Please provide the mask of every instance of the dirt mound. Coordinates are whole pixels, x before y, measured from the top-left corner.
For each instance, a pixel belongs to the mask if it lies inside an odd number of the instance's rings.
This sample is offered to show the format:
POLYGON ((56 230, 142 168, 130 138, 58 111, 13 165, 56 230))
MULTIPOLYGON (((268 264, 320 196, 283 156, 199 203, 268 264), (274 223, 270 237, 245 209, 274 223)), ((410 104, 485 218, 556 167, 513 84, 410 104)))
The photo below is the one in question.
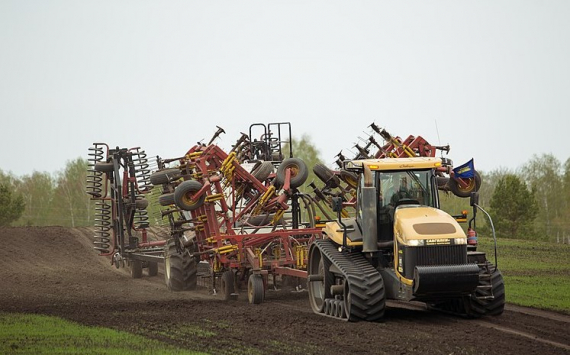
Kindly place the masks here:
POLYGON ((92 247, 91 233, 90 229, 66 229, 58 227, 0 228, 0 311, 41 313, 59 316, 90 325, 98 325, 130 331, 186 348, 214 353, 329 354, 355 353, 364 354, 570 354, 570 317, 541 311, 509 307, 501 317, 468 320, 428 311, 422 305, 390 303, 383 323, 348 323, 316 315, 311 312, 306 292, 268 291, 266 301, 260 305, 250 305, 243 300, 224 302, 204 288, 194 292, 175 293, 168 291, 164 285, 161 268, 158 276, 133 280, 125 269, 114 269, 107 258, 99 257, 92 247))

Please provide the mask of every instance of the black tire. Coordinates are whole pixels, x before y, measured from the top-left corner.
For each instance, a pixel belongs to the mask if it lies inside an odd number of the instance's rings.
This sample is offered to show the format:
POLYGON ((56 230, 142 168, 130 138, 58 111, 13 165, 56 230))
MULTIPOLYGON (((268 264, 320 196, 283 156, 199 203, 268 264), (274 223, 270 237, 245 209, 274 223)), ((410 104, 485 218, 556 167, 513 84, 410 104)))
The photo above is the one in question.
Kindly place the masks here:
POLYGON ((326 186, 332 188, 336 188, 340 186, 340 181, 339 177, 334 174, 330 169, 323 164, 318 163, 313 167, 313 171, 318 178, 323 182, 324 182, 326 186))
POLYGON ((358 184, 358 175, 350 171, 345 170, 341 170, 340 173, 340 178, 344 181, 352 188, 357 188, 358 184))
POLYGON ((234 289, 235 281, 234 274, 232 270, 228 270, 223 273, 222 274, 220 282, 221 293, 222 293, 224 300, 231 300, 232 296, 235 292, 235 287, 234 289))
POLYGON ((288 158, 283 161, 278 168, 276 174, 276 185, 283 186, 285 181, 286 170, 289 169, 291 170, 291 175, 290 184, 291 188, 296 188, 302 185, 306 181, 309 172, 307 166, 301 159, 295 158, 288 158))
POLYGON ((258 304, 263 303, 265 290, 262 276, 255 274, 250 274, 248 281, 248 300, 250 304, 258 304))
POLYGON ((151 276, 157 276, 158 272, 158 263, 156 262, 149 262, 148 265, 148 275, 151 276))
POLYGON ((169 168, 161 170, 155 172, 150 175, 150 180, 151 184, 156 185, 161 185, 170 183, 173 180, 180 178, 181 174, 180 170, 177 168, 169 168))
POLYGON ((97 162, 94 167, 94 170, 97 171, 108 173, 109 172, 113 172, 114 168, 114 163, 112 162, 97 162))
MULTIPOLYGON (((471 318, 479 318, 486 315, 497 316, 502 314, 504 310, 505 300, 505 291, 503 279, 500 271, 495 269, 493 265, 487 262, 491 272, 491 279, 479 281, 481 286, 492 285, 491 289, 486 288, 478 289, 472 295, 454 299, 440 303, 427 305, 431 308, 456 315, 471 318), (476 297, 485 297, 493 295, 493 299, 479 299, 476 297)), ((486 273, 485 269, 481 268, 480 273, 486 273)))
POLYGON ((197 263, 195 258, 186 253, 179 254, 173 239, 172 239, 167 242, 165 250, 165 269, 164 273, 165 277, 165 282, 169 290, 174 291, 187 291, 196 289, 197 283, 197 263))
POLYGON ((160 195, 158 199, 159 204, 162 206, 167 206, 175 204, 174 195, 174 193, 165 193, 167 194, 160 195))
POLYGON ((459 197, 470 197, 471 192, 478 191, 481 185, 481 178, 478 172, 476 170, 474 173, 474 177, 467 179, 462 179, 468 182, 468 186, 464 187, 461 187, 456 179, 450 177, 448 185, 451 192, 455 195, 459 197))
POLYGON ((200 182, 193 180, 188 180, 183 182, 178 186, 176 188, 174 194, 174 201, 177 207, 183 210, 192 211, 202 206, 204 202, 206 196, 202 195, 198 201, 194 202, 192 198, 195 192, 199 191, 203 186, 200 182))
POLYGON ((197 272, 199 276, 210 276, 211 272, 211 270, 210 266, 208 262, 199 262, 197 266, 197 272))
POLYGON ((272 163, 267 161, 263 161, 252 172, 252 176, 254 177, 261 182, 265 181, 274 171, 274 167, 272 163))
POLYGON ((149 204, 148 200, 144 198, 140 198, 135 200, 135 208, 139 210, 143 210, 147 208, 149 204))
POLYGON ((131 275, 133 279, 137 279, 142 277, 142 262, 139 260, 131 260, 130 267, 131 265, 131 275))
MULTIPOLYGON (((487 262, 487 266, 491 272, 491 276, 490 280, 484 280, 480 281, 480 285, 485 286, 491 285, 491 288, 485 288, 479 289, 466 300, 466 312, 469 317, 476 318, 487 315, 497 316, 502 314, 504 310, 505 300, 505 290, 503 278, 501 272, 494 267, 491 263, 487 262), (493 299, 480 299, 476 297, 485 297, 487 296, 493 296, 493 299)), ((485 269, 481 269, 480 273, 486 273, 485 269)))
POLYGON ((308 290, 311 307, 315 313, 320 313, 324 312, 325 304, 325 299, 333 297, 332 296, 330 289, 334 282, 334 275, 329 271, 331 263, 321 252, 317 247, 312 246, 309 253, 308 270, 309 278, 312 275, 322 276, 323 280, 321 281, 309 281, 307 286, 308 290))

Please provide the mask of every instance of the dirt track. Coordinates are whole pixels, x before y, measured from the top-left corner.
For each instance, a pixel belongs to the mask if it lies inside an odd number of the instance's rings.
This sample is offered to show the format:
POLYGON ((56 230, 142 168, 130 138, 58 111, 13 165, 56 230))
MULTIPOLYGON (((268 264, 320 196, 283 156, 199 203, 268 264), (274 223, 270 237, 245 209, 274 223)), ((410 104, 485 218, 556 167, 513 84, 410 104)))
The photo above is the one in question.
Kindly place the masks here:
POLYGON ((268 292, 264 304, 253 306, 243 300, 223 302, 203 288, 195 292, 175 293, 169 292, 164 285, 162 275, 133 280, 124 269, 117 270, 92 249, 90 229, 67 229, 56 227, 40 228, 0 228, 0 312, 21 312, 54 315, 89 325, 99 325, 145 335, 180 347, 214 353, 305 354, 539 354, 570 354, 570 316, 520 307, 508 306, 503 316, 476 320, 463 319, 425 310, 421 305, 390 303, 383 323, 348 323, 319 316, 311 313, 306 292, 276 291, 268 292))

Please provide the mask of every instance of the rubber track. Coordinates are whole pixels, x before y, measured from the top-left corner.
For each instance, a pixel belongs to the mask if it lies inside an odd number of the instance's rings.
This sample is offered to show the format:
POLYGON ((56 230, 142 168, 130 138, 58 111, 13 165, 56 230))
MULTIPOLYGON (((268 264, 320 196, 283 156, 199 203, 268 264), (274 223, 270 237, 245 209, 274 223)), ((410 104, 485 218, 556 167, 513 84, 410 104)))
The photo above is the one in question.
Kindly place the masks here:
POLYGON ((385 290, 382 278, 380 274, 365 258, 360 252, 346 253, 339 252, 334 244, 327 240, 316 240, 314 243, 326 258, 340 270, 344 277, 348 282, 351 295, 351 310, 349 318, 351 320, 379 321, 383 317, 385 308, 385 290))

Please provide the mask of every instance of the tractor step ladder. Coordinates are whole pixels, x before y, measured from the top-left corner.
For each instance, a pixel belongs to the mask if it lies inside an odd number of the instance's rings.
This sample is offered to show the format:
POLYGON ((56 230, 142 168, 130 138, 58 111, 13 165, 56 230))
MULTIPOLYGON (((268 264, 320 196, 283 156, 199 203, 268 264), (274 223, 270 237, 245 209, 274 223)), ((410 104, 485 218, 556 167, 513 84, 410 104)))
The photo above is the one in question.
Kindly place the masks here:
POLYGON ((488 283, 489 284, 482 285, 478 285, 476 289, 483 292, 483 293, 488 295, 482 296, 477 296, 475 297, 479 300, 490 300, 494 299, 493 291, 492 288, 493 288, 491 280, 492 280, 492 276, 489 272, 488 265, 487 263, 478 263, 478 266, 483 269, 485 269, 485 273, 480 274, 479 276, 479 280, 482 281, 487 281, 488 283))

